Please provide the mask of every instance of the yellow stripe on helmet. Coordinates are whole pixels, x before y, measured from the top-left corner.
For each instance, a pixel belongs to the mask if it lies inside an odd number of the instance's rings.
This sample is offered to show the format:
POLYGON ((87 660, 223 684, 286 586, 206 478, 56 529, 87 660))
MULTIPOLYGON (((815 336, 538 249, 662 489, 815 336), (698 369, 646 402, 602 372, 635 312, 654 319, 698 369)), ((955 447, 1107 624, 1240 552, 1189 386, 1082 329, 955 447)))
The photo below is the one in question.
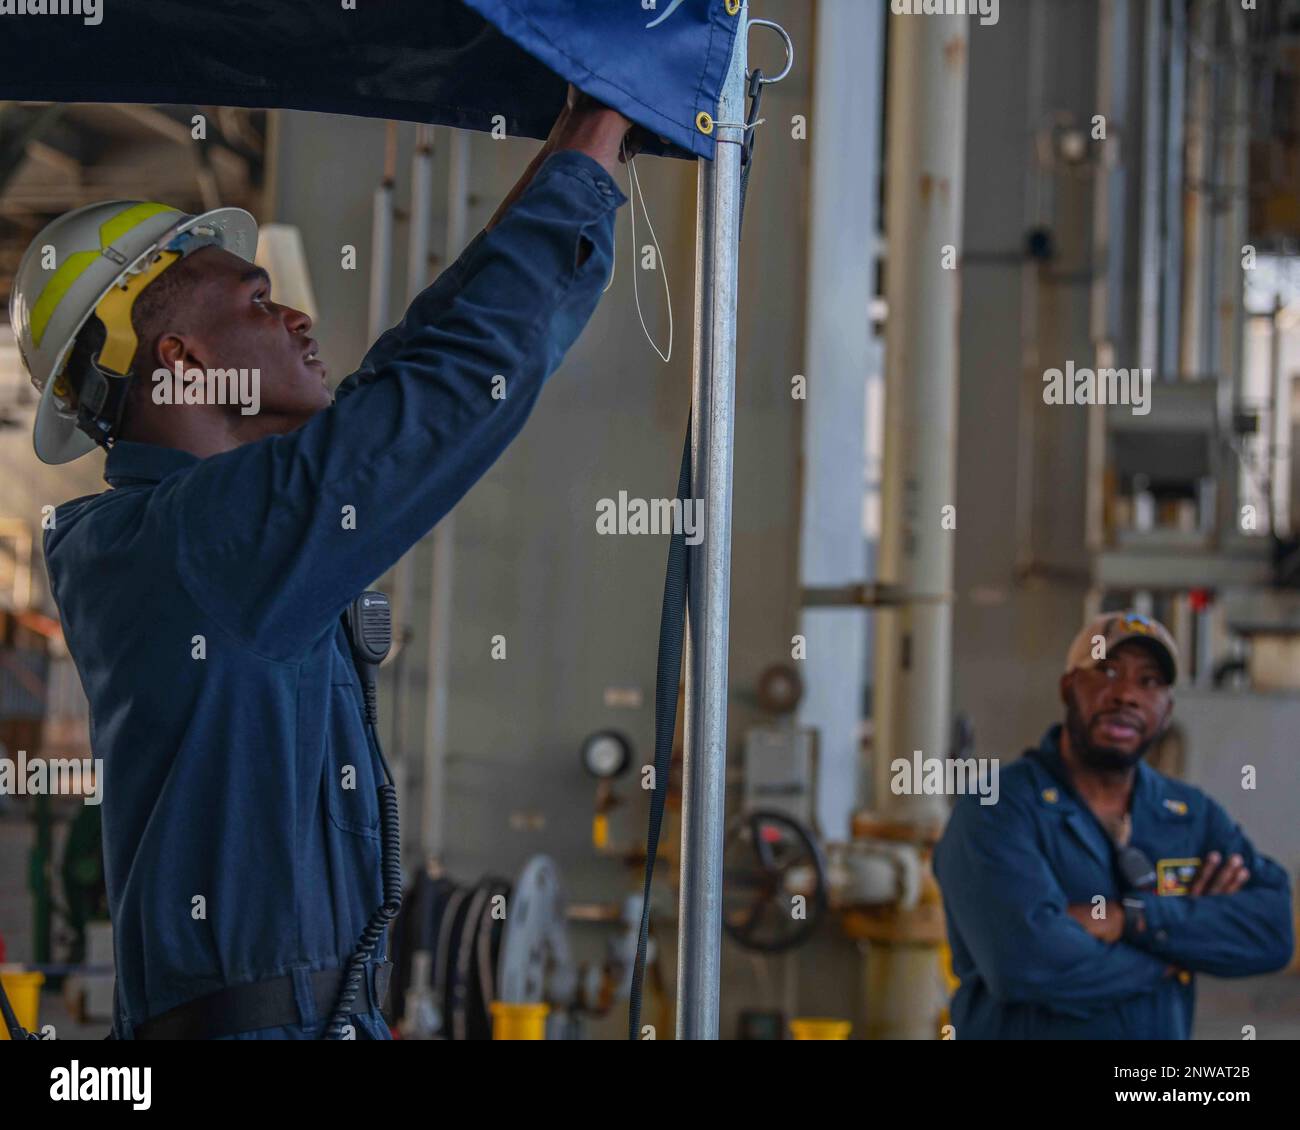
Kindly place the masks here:
POLYGON ((103 250, 147 220, 160 213, 176 211, 168 205, 152 202, 145 202, 130 207, 101 225, 99 233, 100 249, 77 252, 67 257, 43 288, 32 308, 30 326, 33 343, 39 347, 53 315, 69 290, 81 276, 99 257, 103 250))
POLYGON ((39 348, 50 320, 56 309, 71 287, 90 265, 100 257, 99 251, 81 251, 68 256, 45 285, 32 308, 30 324, 33 342, 39 348))
POLYGON ((100 229, 100 240, 101 248, 108 247, 146 220, 162 212, 176 211, 167 205, 151 202, 144 202, 131 207, 104 223, 100 229))

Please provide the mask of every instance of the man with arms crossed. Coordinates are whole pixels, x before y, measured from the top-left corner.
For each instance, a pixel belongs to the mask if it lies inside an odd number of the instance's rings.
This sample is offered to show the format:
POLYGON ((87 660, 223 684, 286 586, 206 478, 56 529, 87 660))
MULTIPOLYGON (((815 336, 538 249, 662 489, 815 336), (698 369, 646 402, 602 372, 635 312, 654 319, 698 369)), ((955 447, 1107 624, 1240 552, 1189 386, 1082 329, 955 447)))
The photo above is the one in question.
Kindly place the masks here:
POLYGON ((1290 884, 1284 869, 1257 851, 1220 805, 1198 789, 1146 766, 1143 756, 1171 722, 1177 664, 1175 642, 1161 623, 1132 613, 1106 613, 1083 627, 1069 650, 1060 689, 1067 715, 1047 731, 1040 744, 1001 774, 999 803, 983 807, 973 795, 959 799, 934 856, 934 869, 943 893, 954 971, 961 981, 950 1008, 957 1039, 1187 1039, 1192 1029, 1196 971, 1226 978, 1271 972, 1288 964, 1293 948, 1290 884))

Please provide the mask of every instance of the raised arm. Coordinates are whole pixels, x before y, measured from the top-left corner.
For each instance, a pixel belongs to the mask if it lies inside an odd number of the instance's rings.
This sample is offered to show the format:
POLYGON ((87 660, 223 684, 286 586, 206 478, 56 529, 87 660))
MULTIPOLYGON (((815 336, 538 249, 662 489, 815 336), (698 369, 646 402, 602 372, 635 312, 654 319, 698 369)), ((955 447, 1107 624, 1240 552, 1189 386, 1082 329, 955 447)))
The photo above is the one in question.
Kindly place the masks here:
MULTIPOLYGON (((204 460, 190 471, 163 482, 155 493, 155 517, 179 526, 182 571, 194 601, 241 640, 270 658, 292 658, 329 629, 346 603, 426 534, 496 460, 521 429, 541 389, 594 312, 612 263, 615 211, 626 200, 604 163, 580 148, 556 148, 496 225, 478 235, 453 267, 418 297, 333 405, 290 434, 270 437, 204 460)), ((615 114, 606 127, 611 136, 628 123, 615 114)))

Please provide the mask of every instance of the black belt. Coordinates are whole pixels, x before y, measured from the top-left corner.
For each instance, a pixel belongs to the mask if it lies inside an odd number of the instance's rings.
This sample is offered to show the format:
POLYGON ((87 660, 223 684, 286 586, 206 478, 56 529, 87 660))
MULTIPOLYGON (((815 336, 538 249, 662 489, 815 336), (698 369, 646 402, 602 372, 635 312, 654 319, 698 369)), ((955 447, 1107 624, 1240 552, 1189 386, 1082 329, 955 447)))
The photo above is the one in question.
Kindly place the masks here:
MULTIPOLYGON (((265 1028, 303 1024, 291 974, 271 979, 234 986, 194 999, 134 1026, 134 1038, 141 1040, 189 1040, 212 1039, 265 1028)), ((312 972, 307 975, 315 1004, 316 1016, 322 1026, 327 1023, 337 1001, 344 972, 336 967, 312 972)), ((355 1003, 354 1014, 359 1015, 382 1009, 393 964, 386 961, 374 968, 375 992, 371 993, 371 977, 362 977, 362 986, 355 1003)))

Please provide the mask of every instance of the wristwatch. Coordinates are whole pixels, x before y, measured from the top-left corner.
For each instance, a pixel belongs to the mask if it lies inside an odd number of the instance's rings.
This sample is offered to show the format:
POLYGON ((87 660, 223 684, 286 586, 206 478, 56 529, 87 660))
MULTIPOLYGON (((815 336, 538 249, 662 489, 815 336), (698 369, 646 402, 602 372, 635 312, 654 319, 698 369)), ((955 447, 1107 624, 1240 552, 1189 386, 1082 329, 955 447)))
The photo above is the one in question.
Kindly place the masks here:
POLYGON ((1144 900, 1137 897, 1125 896, 1120 900, 1124 910, 1125 919, 1123 932, 1125 937, 1134 937, 1146 933, 1147 926, 1144 900))

